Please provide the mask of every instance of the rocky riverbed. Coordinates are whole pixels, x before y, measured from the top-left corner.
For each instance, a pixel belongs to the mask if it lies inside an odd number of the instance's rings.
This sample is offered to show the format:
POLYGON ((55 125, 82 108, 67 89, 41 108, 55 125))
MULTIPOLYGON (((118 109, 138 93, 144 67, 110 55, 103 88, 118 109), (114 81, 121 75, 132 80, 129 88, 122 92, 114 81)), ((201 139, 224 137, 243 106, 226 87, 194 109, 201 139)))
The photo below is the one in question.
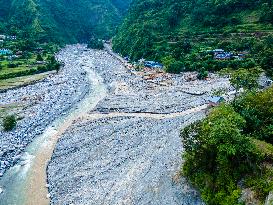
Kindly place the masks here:
POLYGON ((89 82, 82 68, 77 66, 76 62, 71 59, 78 54, 77 46, 68 46, 56 55, 58 59, 67 63, 58 74, 53 74, 42 81, 35 84, 8 91, 4 93, 0 93, 0 107, 8 107, 10 106, 17 107, 14 112, 21 120, 19 121, 16 129, 10 132, 6 132, 0 131, 0 178, 8 168, 15 164, 19 160, 23 160, 21 157, 27 145, 37 136, 43 133, 46 127, 52 123, 57 118, 67 113, 76 102, 80 101, 90 90, 89 82))
POLYGON ((216 88, 222 88, 228 91, 232 90, 228 79, 212 75, 208 81, 196 81, 187 82, 182 75, 170 75, 165 79, 146 80, 135 72, 126 69, 120 61, 105 51, 93 51, 83 49, 74 60, 72 55, 70 61, 81 61, 81 66, 90 68, 100 75, 108 89, 108 95, 92 110, 86 115, 74 122, 72 126, 62 135, 57 145, 47 170, 51 204, 156 204, 202 204, 197 192, 195 192, 180 174, 180 169, 183 162, 181 156, 183 148, 179 135, 180 129, 189 124, 204 117, 208 97, 216 88), (171 82, 166 85, 165 81, 171 82))

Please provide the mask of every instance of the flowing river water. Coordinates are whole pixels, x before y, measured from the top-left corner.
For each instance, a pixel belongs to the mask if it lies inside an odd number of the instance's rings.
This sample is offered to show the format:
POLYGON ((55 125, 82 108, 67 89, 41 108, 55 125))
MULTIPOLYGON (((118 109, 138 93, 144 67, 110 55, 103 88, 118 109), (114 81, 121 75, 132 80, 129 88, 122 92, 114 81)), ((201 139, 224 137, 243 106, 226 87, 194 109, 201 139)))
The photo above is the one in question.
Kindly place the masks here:
POLYGON ((98 102, 106 96, 107 91, 105 86, 104 86, 102 78, 86 67, 87 74, 90 81, 91 90, 84 99, 77 104, 64 116, 57 119, 45 130, 43 134, 39 136, 27 147, 20 163, 9 169, 5 174, 0 181, 0 185, 3 189, 3 192, 0 197, 0 205, 48 205, 50 202, 46 179, 46 171, 47 163, 50 159, 54 150, 54 148, 60 136, 71 126, 73 122, 86 114, 96 106, 98 102))

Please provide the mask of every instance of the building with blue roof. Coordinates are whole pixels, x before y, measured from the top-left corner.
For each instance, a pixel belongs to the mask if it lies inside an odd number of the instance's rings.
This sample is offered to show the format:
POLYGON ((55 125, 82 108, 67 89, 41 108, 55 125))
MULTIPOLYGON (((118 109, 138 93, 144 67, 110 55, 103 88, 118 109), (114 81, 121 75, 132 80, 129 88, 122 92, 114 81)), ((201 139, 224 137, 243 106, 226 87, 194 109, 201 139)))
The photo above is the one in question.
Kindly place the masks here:
POLYGON ((13 52, 9 49, 0 49, 0 55, 11 55, 12 53, 13 52))

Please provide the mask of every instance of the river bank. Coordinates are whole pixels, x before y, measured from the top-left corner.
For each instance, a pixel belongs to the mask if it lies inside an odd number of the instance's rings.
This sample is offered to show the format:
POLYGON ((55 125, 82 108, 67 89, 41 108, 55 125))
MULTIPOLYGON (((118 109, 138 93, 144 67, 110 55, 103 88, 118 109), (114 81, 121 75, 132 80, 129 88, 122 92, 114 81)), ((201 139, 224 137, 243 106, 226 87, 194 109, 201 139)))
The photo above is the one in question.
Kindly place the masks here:
POLYGON ((179 173, 182 162, 181 155, 183 148, 179 135, 180 129, 190 123, 203 118, 205 114, 208 96, 217 88, 223 88, 228 91, 232 90, 228 79, 212 75, 210 81, 201 81, 187 82, 182 75, 173 75, 169 80, 173 81, 167 86, 156 81, 145 80, 142 76, 125 68, 121 62, 105 51, 86 50, 81 54, 82 67, 92 65, 92 70, 100 75, 108 89, 108 94, 96 107, 74 123, 60 138, 55 149, 47 170, 51 204, 190 204, 202 204, 199 196, 179 173))
MULTIPOLYGON (((0 131, 1 138, 0 141, 0 187, 3 193, 0 196, 0 201, 4 202, 5 194, 12 196, 12 193, 6 193, 4 188, 11 185, 1 179, 1 178, 8 169, 16 164, 15 170, 22 170, 27 171, 29 164, 35 159, 26 152, 26 147, 45 132, 47 127, 53 123, 57 118, 61 118, 67 115, 67 112, 87 95, 90 91, 90 82, 84 70, 74 62, 67 62, 66 64, 58 74, 51 75, 40 82, 8 91, 0 94, 0 103, 2 107, 8 107, 11 105, 17 108, 9 111, 22 119, 18 123, 16 129, 10 132, 6 132, 0 131)), ((68 47, 57 54, 57 57, 65 56, 64 53, 73 49, 77 52, 76 46, 68 47)), ((11 180, 10 183, 14 183, 11 180)))

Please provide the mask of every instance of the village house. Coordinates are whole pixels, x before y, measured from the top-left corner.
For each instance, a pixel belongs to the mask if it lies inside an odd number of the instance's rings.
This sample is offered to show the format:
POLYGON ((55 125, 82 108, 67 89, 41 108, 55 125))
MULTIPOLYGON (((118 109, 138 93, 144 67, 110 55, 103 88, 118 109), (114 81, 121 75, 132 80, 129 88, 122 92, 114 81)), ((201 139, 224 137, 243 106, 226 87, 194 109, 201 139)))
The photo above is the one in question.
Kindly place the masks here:
POLYGON ((12 40, 16 40, 18 38, 14 35, 10 35, 12 36, 6 36, 6 39, 12 40))
POLYGON ((5 40, 6 38, 6 36, 4 35, 0 35, 0 40, 5 40))
POLYGON ((223 49, 215 49, 212 51, 214 54, 215 55, 221 54, 225 52, 223 49))
POLYGON ((0 55, 11 55, 12 53, 12 51, 8 49, 0 49, 0 55))
POLYGON ((210 107, 214 107, 225 101, 225 99, 221 96, 211 96, 208 98, 209 106, 210 107))
POLYGON ((233 54, 229 52, 223 52, 223 53, 215 55, 214 58, 214 59, 219 60, 230 60, 233 56, 233 54))
POLYGON ((144 61, 144 66, 150 68, 159 69, 163 69, 163 65, 160 63, 153 61, 144 61))
POLYGON ((22 55, 23 53, 23 51, 18 51, 17 50, 16 55, 22 55))

